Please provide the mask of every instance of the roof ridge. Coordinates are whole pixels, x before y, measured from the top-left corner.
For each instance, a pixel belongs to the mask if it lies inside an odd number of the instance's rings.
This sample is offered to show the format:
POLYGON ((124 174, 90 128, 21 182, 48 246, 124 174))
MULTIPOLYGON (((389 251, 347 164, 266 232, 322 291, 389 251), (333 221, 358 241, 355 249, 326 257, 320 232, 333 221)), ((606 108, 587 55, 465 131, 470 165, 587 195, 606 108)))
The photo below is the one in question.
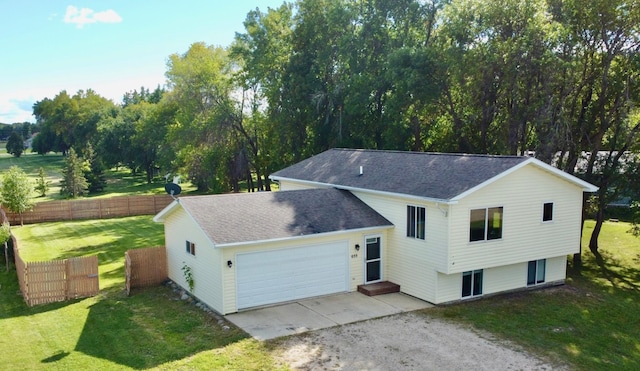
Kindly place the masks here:
POLYGON ((339 151, 352 152, 361 152, 384 153, 396 153, 400 154, 423 155, 435 155, 442 156, 465 157, 474 157, 497 158, 516 158, 523 159, 530 158, 530 156, 507 155, 489 154, 458 153, 438 152, 405 151, 401 150, 383 150, 360 148, 362 149, 342 148, 332 148, 331 150, 339 151))

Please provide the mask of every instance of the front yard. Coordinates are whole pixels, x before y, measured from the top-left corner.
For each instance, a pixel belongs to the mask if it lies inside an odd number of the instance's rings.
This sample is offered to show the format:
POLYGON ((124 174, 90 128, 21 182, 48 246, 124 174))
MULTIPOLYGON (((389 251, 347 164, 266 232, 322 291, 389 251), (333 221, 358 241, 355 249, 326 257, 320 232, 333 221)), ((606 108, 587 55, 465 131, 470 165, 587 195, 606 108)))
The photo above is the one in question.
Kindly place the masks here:
MULTIPOLYGON (((124 250, 163 244, 162 226, 152 222, 150 216, 109 220, 52 223, 14 228, 26 260, 39 260, 99 254, 101 293, 98 297, 27 308, 19 294, 15 272, 0 271, 0 359, 5 369, 199 369, 262 370, 282 369, 278 355, 282 353, 283 340, 257 342, 226 321, 222 321, 181 300, 167 286, 138 290, 130 298, 124 294, 124 250)), ((567 285, 553 289, 499 296, 462 304, 426 310, 424 314, 470 325, 514 342, 534 352, 579 369, 640 369, 640 241, 625 232, 629 225, 625 223, 605 223, 601 243, 605 264, 599 267, 588 250, 584 252, 585 266, 581 274, 570 271, 567 285)), ((594 224, 587 222, 585 238, 589 235, 594 224)))

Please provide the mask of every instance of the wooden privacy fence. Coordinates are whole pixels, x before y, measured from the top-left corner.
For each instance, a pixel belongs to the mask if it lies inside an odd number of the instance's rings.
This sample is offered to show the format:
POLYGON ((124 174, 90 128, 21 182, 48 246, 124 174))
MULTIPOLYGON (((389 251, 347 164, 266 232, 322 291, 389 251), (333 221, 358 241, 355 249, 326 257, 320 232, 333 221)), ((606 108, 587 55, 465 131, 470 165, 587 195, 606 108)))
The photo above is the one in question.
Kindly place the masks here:
MULTIPOLYGON (((125 196, 100 199, 67 200, 43 202, 35 204, 33 209, 22 214, 22 219, 24 224, 67 220, 84 219, 101 219, 139 215, 149 215, 156 214, 169 204, 173 199, 168 195, 140 195, 138 196, 125 196)), ((21 219, 19 214, 6 211, 6 215, 11 225, 20 225, 21 219)))
POLYGON ((24 262, 20 255, 14 239, 14 251, 16 267, 20 289, 25 301, 29 306, 97 295, 99 291, 98 264, 97 256, 91 256, 39 262, 24 262))
POLYGON ((125 252, 125 263, 126 285, 127 295, 129 295, 132 288, 158 285, 168 278, 167 268, 166 251, 165 246, 163 246, 129 250, 125 252))

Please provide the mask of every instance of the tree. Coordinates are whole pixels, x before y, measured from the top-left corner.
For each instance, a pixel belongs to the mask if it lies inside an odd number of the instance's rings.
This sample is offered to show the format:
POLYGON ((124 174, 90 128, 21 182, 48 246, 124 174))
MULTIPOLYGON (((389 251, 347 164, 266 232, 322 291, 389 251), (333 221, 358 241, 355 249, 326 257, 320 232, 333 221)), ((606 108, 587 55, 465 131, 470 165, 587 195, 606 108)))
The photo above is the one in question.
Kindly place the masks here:
POLYGON ((94 150, 89 142, 85 151, 84 176, 88 185, 87 189, 89 193, 95 193, 103 191, 106 186, 106 180, 104 172, 104 167, 100 158, 94 150))
POLYGON ((92 142, 97 132, 97 126, 104 116, 112 115, 116 108, 113 102, 101 96, 90 89, 86 91, 80 90, 71 97, 66 91, 62 91, 52 99, 46 98, 35 103, 33 107, 33 113, 41 127, 40 135, 44 134, 35 145, 34 149, 39 153, 45 153, 51 151, 62 152, 65 156, 69 148, 74 147, 77 152, 83 150, 86 143, 92 142))
POLYGON ((47 180, 45 171, 43 167, 40 167, 38 171, 38 175, 36 179, 36 185, 34 188, 38 193, 41 197, 44 197, 48 191, 50 186, 51 182, 47 180))
POLYGON ((60 194, 73 198, 87 194, 89 185, 84 175, 87 168, 86 164, 82 158, 78 157, 74 149, 72 147, 67 155, 65 168, 63 170, 63 178, 61 181, 61 187, 60 194))
POLYGON ((628 233, 631 233, 636 237, 640 237, 640 202, 637 201, 632 203, 631 207, 632 215, 632 226, 628 233))
POLYGON ((24 150, 24 141, 21 135, 17 131, 13 131, 9 137, 6 146, 7 153, 11 154, 15 157, 20 157, 24 150))
POLYGON ((11 211, 20 215, 21 225, 23 224, 22 213, 32 208, 31 196, 32 186, 26 173, 20 168, 16 166, 11 166, 4 175, 2 183, 0 186, 0 191, 2 198, 2 204, 11 211))
POLYGON ((7 241, 10 239, 11 235, 10 226, 8 222, 4 221, 0 226, 0 243, 4 243, 4 251, 6 268, 7 272, 9 271, 9 267, 8 246, 7 241))
POLYGON ((229 110, 232 98, 231 64, 226 51, 218 47, 208 46, 203 43, 194 43, 184 55, 175 54, 170 56, 166 74, 170 91, 166 95, 167 103, 179 107, 168 130, 167 139, 175 153, 173 164, 192 181, 199 191, 229 191, 231 182, 227 159, 233 156, 233 150, 237 147, 231 132, 230 123, 233 119, 233 111, 229 110))
POLYGON ((7 273, 9 271, 9 267, 8 246, 7 241, 10 239, 11 235, 10 226, 8 222, 4 221, 0 227, 0 243, 4 243, 4 250, 6 269, 7 273))

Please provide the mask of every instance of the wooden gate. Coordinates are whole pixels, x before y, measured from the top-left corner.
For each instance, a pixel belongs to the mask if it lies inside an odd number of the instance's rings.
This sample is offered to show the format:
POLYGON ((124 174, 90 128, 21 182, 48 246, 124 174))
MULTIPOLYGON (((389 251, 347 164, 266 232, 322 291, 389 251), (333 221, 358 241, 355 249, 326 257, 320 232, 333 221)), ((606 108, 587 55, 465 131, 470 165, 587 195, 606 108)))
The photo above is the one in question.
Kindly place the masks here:
POLYGON ((98 260, 96 255, 85 257, 81 257, 50 261, 24 263, 18 255, 15 260, 20 259, 21 263, 16 265, 18 276, 22 275, 23 279, 19 280, 24 299, 29 306, 85 297, 96 296, 99 291, 98 260))

